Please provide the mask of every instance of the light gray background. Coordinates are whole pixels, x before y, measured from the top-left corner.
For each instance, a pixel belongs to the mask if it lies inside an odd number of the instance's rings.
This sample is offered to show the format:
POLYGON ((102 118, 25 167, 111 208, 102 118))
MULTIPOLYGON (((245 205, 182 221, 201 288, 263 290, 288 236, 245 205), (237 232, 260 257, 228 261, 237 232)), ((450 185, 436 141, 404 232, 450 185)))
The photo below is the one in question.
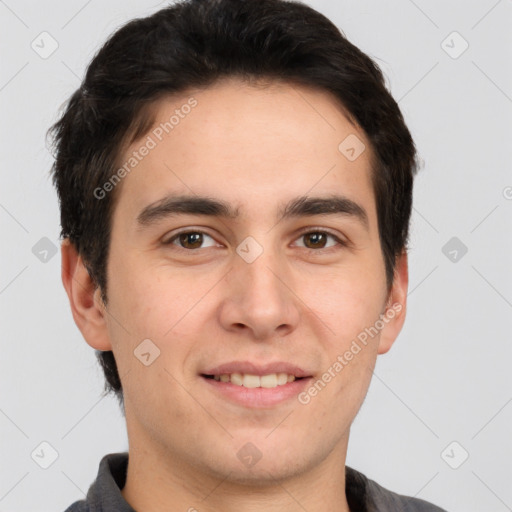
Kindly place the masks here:
MULTIPOLYGON (((368 396, 353 425, 347 463, 391 490, 429 500, 453 512, 502 512, 512 510, 512 406, 510 321, 512 317, 512 178, 511 166, 512 74, 512 1, 345 1, 311 0, 307 2, 331 18, 353 43, 377 60, 386 75, 390 89, 400 105, 425 164, 415 182, 411 240, 408 312, 405 327, 389 353, 379 357, 368 396), (443 247, 454 236, 469 249, 454 262, 443 253, 443 247), (465 43, 451 32, 457 31, 470 46, 455 59, 465 43), (466 451, 470 457, 456 469, 462 460, 466 451)), ((0 288, 1 333, 0 458, 0 512, 63 511, 72 501, 82 498, 96 475, 99 461, 104 454, 128 449, 124 422, 114 398, 101 399, 103 377, 92 350, 84 341, 74 323, 60 278, 60 253, 41 261, 31 250, 44 236, 58 247, 59 217, 57 198, 47 174, 52 161, 44 140, 46 130, 56 119, 59 107, 79 85, 86 65, 110 33, 131 18, 149 14, 165 4, 142 0, 0 1, 1 75, 0 81, 1 145, 0 219, 2 228, 0 288), (44 440, 58 452, 58 459, 44 470, 30 456, 44 440), (45 60, 30 45, 45 30, 58 42, 58 49, 45 60)), ((50 449, 43 447, 44 458, 51 457, 50 449)))

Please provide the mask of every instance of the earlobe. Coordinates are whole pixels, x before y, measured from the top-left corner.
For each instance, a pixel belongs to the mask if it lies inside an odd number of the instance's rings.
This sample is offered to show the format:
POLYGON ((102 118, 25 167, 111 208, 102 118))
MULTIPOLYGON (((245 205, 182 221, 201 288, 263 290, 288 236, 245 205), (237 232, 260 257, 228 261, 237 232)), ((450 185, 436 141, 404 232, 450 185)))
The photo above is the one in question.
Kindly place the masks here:
POLYGON ((408 256, 406 251, 403 251, 396 261, 394 277, 392 288, 388 298, 386 309, 383 315, 384 326, 381 332, 378 349, 378 355, 388 352, 399 334, 405 321, 407 301, 408 281, 408 256))
POLYGON ((100 297, 101 291, 92 280, 87 269, 73 244, 66 237, 61 244, 62 269, 61 274, 63 284, 69 300, 73 317, 75 322, 87 343, 95 349, 103 351, 112 350, 107 327, 105 309, 100 297))

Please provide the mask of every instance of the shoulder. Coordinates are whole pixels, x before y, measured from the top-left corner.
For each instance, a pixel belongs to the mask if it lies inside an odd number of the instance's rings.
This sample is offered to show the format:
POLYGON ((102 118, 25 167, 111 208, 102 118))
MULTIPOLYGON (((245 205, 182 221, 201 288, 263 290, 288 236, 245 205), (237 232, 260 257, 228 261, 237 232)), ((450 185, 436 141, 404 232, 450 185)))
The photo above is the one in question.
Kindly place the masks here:
POLYGON ((354 485, 363 493, 367 512, 394 512, 399 509, 402 512, 447 512, 447 511, 431 503, 421 499, 400 494, 387 489, 376 482, 370 479, 363 474, 352 468, 346 466, 347 485, 354 485))
POLYGON ((90 512, 90 509, 86 502, 87 501, 81 500, 75 502, 68 507, 64 512, 90 512))
POLYGON ((97 512, 101 511, 130 512, 135 512, 124 499, 120 491, 124 487, 128 460, 128 452, 121 453, 111 453, 104 456, 101 460, 96 478, 90 486, 85 498, 70 505, 64 512, 97 512))

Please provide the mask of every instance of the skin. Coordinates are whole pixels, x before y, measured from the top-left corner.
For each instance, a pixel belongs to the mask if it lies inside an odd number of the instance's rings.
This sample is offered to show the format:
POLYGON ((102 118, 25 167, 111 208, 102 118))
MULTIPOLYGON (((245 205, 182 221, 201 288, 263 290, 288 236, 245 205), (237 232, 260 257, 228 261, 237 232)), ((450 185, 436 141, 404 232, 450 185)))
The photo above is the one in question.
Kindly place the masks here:
MULTIPOLYGON (((123 496, 136 510, 265 511, 349 511, 345 493, 345 464, 350 427, 366 396, 377 355, 387 353, 401 330, 405 318, 408 275, 406 252, 398 259, 391 293, 387 294, 384 263, 379 240, 376 207, 369 174, 371 147, 363 131, 349 122, 330 93, 280 82, 261 89, 229 78, 204 89, 161 100, 156 106, 156 126, 167 119, 193 95, 199 104, 122 180, 118 202, 114 210, 108 269, 108 307, 104 305, 79 256, 67 240, 62 243, 63 279, 76 324, 91 348, 114 351, 123 386, 130 456, 123 496), (250 408, 219 399, 199 375, 201 369, 234 360, 292 362, 310 371, 316 381, 344 353, 361 331, 374 324, 392 303, 403 307, 306 406, 294 398, 269 408, 250 408), (187 214, 167 218, 144 230, 137 229, 136 217, 144 207, 170 193, 207 195, 240 207, 240 218, 230 219, 187 214), (368 213, 369 229, 352 216, 318 215, 278 221, 277 210, 282 203, 301 195, 326 196, 338 191, 361 205, 368 213), (209 234, 194 249, 162 244, 183 228, 200 229, 209 234), (350 133, 364 142, 367 148, 355 161, 349 161, 337 148, 350 133), (250 235, 263 247, 263 254, 249 264, 235 252, 238 245, 250 235), (148 337, 159 348, 160 356, 149 366, 142 365, 133 352, 148 337), (253 467, 245 467, 236 454, 249 441, 263 456, 253 467), (324 246, 298 231, 309 226, 312 233, 323 229, 351 243, 343 247, 329 236, 324 246)), ((123 158, 139 147, 144 137, 125 150, 123 158)))

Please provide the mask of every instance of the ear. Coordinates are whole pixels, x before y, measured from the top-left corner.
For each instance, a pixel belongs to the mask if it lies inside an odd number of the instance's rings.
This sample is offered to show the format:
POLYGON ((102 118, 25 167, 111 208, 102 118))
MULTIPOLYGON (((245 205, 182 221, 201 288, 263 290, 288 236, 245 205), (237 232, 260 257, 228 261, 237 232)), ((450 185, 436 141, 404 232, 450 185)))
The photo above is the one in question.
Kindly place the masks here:
POLYGON ((61 273, 62 281, 70 302, 73 317, 84 338, 89 345, 97 350, 106 351, 112 350, 106 320, 107 313, 101 297, 100 288, 96 287, 73 244, 66 237, 61 244, 62 269, 61 273))
POLYGON ((408 281, 408 256, 406 251, 403 251, 396 261, 393 283, 392 288, 389 294, 385 312, 384 313, 384 321, 385 325, 381 331, 378 349, 378 354, 384 354, 389 351, 401 330, 405 321, 407 301, 408 281))

